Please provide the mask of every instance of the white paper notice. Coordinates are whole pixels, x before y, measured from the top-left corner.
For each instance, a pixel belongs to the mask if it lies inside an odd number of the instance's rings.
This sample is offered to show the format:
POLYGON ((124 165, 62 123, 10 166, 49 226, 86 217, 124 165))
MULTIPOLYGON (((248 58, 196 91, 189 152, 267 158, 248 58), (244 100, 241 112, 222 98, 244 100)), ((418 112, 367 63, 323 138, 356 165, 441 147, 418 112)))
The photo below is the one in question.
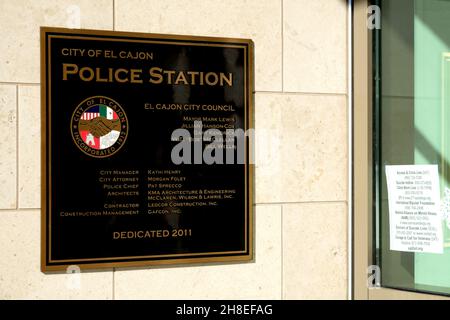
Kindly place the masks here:
POLYGON ((442 221, 440 211, 440 195, 438 165, 396 165, 385 167, 388 191, 389 211, 390 245, 390 250, 412 252, 443 253, 443 240, 442 221))

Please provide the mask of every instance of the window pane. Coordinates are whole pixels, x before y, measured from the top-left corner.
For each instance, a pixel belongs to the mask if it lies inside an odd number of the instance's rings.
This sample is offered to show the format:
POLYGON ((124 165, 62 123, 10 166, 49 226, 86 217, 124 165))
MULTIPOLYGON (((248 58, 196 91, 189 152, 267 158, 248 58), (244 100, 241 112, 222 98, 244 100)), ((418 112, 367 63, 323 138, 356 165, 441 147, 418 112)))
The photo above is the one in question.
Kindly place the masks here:
POLYGON ((374 186, 376 259, 381 269, 382 286, 410 290, 431 292, 441 294, 450 294, 450 217, 446 204, 450 205, 450 0, 382 0, 377 3, 382 9, 382 28, 374 32, 374 127, 376 132, 374 144, 375 182, 374 186), (436 179, 432 179, 434 167, 438 169, 436 179), (438 199, 434 203, 430 200, 434 195, 438 199), (397 165, 409 165, 406 167, 394 167, 397 165), (386 171, 390 174, 387 182, 386 171))

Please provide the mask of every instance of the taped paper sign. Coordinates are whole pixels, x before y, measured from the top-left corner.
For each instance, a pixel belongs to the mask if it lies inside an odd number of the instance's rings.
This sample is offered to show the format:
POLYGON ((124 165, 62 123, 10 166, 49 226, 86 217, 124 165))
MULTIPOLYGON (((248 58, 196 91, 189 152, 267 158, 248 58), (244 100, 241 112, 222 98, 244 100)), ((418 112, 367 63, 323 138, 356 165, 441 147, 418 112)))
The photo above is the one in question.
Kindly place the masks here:
POLYGON ((440 207, 440 195, 438 165, 395 165, 385 167, 387 181, 389 210, 390 249, 395 251, 437 253, 443 253, 443 238, 442 223, 440 207))

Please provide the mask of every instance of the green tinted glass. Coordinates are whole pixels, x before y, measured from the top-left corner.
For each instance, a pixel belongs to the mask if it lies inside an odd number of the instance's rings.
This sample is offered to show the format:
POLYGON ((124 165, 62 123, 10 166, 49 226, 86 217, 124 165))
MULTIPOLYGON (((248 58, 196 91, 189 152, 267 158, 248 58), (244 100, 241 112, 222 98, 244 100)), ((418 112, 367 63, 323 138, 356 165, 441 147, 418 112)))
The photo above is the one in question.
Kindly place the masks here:
POLYGON ((450 165, 450 0, 382 0, 377 3, 381 8, 381 29, 374 31, 373 45, 374 53, 374 127, 376 131, 374 145, 374 191, 374 215, 376 255, 377 264, 381 267, 381 286, 450 295, 450 165), (431 206, 431 196, 436 196, 438 200, 431 206), (437 169, 436 179, 432 178, 433 169, 437 169), (385 178, 388 170, 389 179, 385 178))

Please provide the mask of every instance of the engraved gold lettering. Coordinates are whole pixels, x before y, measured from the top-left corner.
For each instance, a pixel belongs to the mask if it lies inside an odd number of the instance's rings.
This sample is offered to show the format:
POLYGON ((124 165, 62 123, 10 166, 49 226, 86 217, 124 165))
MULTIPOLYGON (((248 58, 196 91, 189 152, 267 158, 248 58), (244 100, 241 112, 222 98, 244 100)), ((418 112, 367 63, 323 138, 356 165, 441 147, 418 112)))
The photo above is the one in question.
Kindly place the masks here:
POLYGON ((133 83, 143 83, 143 81, 144 80, 140 79, 141 73, 142 71, 139 69, 131 69, 131 78, 130 82, 133 83))
POLYGON ((150 75, 151 77, 149 81, 152 83, 157 84, 161 84, 163 81, 163 76, 161 75, 162 69, 158 67, 152 67, 150 70, 150 75), (155 78, 157 79, 154 79, 155 78))
POLYGON ((122 68, 115 70, 115 78, 117 82, 122 83, 128 82, 128 78, 126 77, 124 78, 120 78, 119 74, 122 73, 126 73, 124 74, 128 75, 128 70, 122 68))
POLYGON ((175 81, 175 84, 180 84, 182 82, 187 85, 189 84, 184 73, 185 72, 179 72, 179 73, 175 81))
POLYGON ((67 75, 70 74, 76 74, 78 71, 78 66, 76 64, 72 64, 64 63, 63 66, 63 80, 67 80, 67 75))
POLYGON ((94 73, 92 69, 88 67, 84 67, 80 69, 79 74, 81 80, 86 81, 91 81, 94 77, 95 76, 94 73), (85 75, 87 71, 88 74, 87 78, 85 75))
MULTIPOLYGON (((148 79, 142 77, 142 69, 112 68, 107 68, 83 66, 81 67, 76 64, 64 63, 62 65, 63 72, 62 77, 64 81, 71 80, 75 78, 87 82, 92 81, 105 83, 106 82, 129 83, 142 84, 145 80, 152 84, 184 85, 217 86, 233 86, 233 73, 211 72, 187 71, 171 70, 166 70, 156 66, 152 67, 148 70, 148 79)), ((107 51, 108 57, 113 57, 113 52, 107 51)), ((63 50, 63 54, 70 54, 69 49, 63 50)), ((139 58, 138 52, 136 57, 139 58)))

